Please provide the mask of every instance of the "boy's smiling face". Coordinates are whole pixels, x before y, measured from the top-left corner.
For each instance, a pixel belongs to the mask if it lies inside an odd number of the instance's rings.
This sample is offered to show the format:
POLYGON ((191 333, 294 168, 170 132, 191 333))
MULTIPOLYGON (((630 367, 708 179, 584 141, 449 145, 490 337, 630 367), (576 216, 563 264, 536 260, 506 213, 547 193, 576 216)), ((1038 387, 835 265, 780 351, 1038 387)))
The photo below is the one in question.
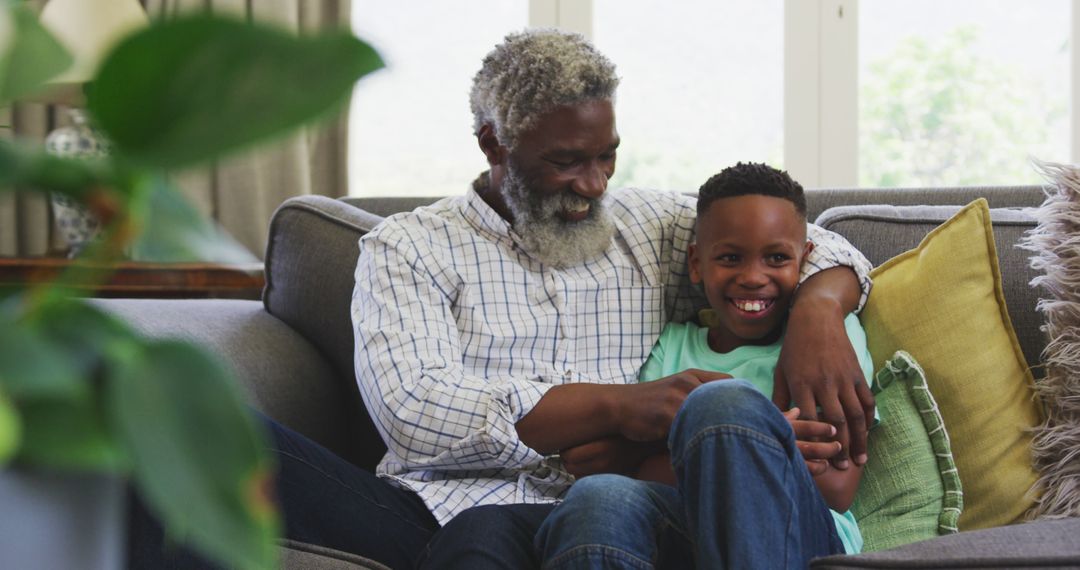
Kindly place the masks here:
POLYGON ((743 195, 715 200, 698 220, 696 242, 690 246, 690 274, 692 282, 702 284, 707 298, 718 319, 718 325, 710 328, 709 345, 718 352, 727 352, 744 344, 770 344, 779 338, 800 273, 801 261, 813 247, 806 239, 806 222, 793 203, 785 199, 761 195, 743 195))

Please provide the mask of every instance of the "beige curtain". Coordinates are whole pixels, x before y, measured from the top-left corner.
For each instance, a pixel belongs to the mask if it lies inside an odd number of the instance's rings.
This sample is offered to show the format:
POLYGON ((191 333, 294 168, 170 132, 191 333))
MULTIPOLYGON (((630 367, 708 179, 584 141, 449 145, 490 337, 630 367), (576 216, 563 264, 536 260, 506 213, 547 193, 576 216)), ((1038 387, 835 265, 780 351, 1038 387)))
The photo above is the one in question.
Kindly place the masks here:
MULTIPOLYGON (((48 198, 39 194, 26 192, 0 193, 0 257, 28 257, 60 254, 64 245, 52 227, 48 198)), ((64 123, 62 110, 41 104, 26 103, 0 109, 0 135, 7 138, 16 137, 42 142, 49 131, 64 123)), ((38 10, 45 4, 45 0, 30 0, 29 5, 38 10)))
MULTIPOLYGON (((314 194, 336 197, 347 195, 347 113, 343 113, 334 122, 310 129, 248 154, 233 158, 212 167, 179 175, 176 180, 190 201, 205 214, 214 218, 236 239, 261 258, 265 250, 270 217, 280 202, 293 196, 314 194)), ((150 18, 166 18, 185 11, 209 9, 217 13, 237 15, 251 20, 271 23, 300 33, 349 25, 350 0, 143 0, 150 18)))
MULTIPOLYGON (((311 128, 248 154, 231 158, 219 164, 177 175, 176 181, 190 201, 203 213, 215 219, 236 239, 261 259, 265 249, 270 217, 277 206, 288 197, 313 194, 337 197, 347 194, 347 113, 343 113, 335 121, 311 128)), ((349 25, 350 0, 142 0, 151 19, 166 18, 190 10, 211 10, 217 13, 238 15, 251 20, 271 23, 300 33, 349 25)), ((16 194, 0 196, 0 256, 25 256, 55 253, 62 247, 51 226, 47 200, 37 196, 16 194)), ((18 135, 42 141, 46 133, 64 120, 58 109, 20 104, 0 116, 0 125, 12 125, 15 129, 0 131, 0 136, 18 135)), ((40 7, 46 0, 32 0, 40 7)))

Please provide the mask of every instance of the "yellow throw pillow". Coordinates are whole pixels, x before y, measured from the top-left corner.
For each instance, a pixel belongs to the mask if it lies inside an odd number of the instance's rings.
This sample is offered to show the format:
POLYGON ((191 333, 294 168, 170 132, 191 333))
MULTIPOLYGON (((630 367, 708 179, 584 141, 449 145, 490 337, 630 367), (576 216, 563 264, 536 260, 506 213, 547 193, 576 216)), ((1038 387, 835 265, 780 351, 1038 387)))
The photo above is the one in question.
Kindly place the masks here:
POLYGON ((876 370, 900 348, 917 356, 949 430, 956 465, 963 485, 965 508, 958 522, 961 530, 995 527, 1019 521, 1035 500, 1028 493, 1038 477, 1030 457, 1031 429, 1042 421, 1042 408, 1033 392, 1033 379, 1008 316, 1002 289, 987 200, 977 199, 927 235, 918 247, 894 257, 870 273, 875 284, 861 317, 876 370))

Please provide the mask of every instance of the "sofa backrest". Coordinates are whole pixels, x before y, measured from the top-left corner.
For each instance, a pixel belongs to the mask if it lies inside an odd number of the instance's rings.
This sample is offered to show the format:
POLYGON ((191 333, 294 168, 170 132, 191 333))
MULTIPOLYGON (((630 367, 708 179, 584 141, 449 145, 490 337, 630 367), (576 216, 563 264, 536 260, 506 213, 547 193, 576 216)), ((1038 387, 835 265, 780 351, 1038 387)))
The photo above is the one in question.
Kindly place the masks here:
MULTIPOLYGON (((920 205, 964 205, 979 197, 987 198, 990 208, 1008 208, 1038 206, 1042 199, 1041 190, 1036 186, 973 186, 940 188, 927 187, 909 188, 814 188, 807 190, 808 219, 814 220, 827 209, 837 206, 862 205, 892 205, 897 206, 920 205)), ((394 213, 408 211, 437 201, 440 197, 365 197, 361 198, 343 198, 342 201, 384 218, 394 213)))
MULTIPOLYGON (((349 198, 338 200, 317 196, 291 198, 280 206, 272 219, 266 259, 266 286, 263 297, 266 310, 302 334, 333 364, 342 381, 344 393, 357 410, 353 424, 343 427, 355 436, 356 448, 348 458, 363 467, 373 467, 386 451, 364 409, 355 380, 353 364, 353 335, 350 308, 359 238, 392 213, 409 210, 437 201, 436 197, 406 198, 349 198)), ((1038 186, 1019 187, 984 187, 929 189, 815 189, 807 192, 809 216, 812 220, 831 207, 873 204, 918 204, 963 205, 978 197, 987 197, 992 209, 1040 205, 1043 195, 1038 186)), ((1026 286, 1030 276, 1025 272, 1023 281, 1008 277, 1013 273, 1030 271, 1021 252, 1010 246, 1027 225, 1002 225, 1000 231, 1013 233, 998 235, 998 246, 1010 312, 1030 362, 1036 362, 1042 343, 1032 299, 1026 286)), ((876 263, 912 247, 939 221, 900 222, 895 236, 883 239, 881 232, 867 230, 865 221, 847 210, 838 210, 821 219, 832 229, 848 237, 876 263)))
POLYGON ((827 209, 840 206, 871 205, 913 206, 918 205, 964 205, 980 197, 986 198, 990 208, 1012 208, 1037 206, 1042 202, 1043 194, 1039 186, 972 186, 937 188, 930 187, 910 188, 820 188, 807 190, 808 219, 815 220, 827 209))

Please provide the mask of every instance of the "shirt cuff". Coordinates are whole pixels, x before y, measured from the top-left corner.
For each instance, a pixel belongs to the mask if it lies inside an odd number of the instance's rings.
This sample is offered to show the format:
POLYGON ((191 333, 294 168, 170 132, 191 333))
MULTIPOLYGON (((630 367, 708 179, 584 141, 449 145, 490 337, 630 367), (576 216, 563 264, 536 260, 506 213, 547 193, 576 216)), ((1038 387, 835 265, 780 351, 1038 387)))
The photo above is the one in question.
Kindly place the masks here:
POLYGON ((542 461, 544 456, 523 443, 518 436, 515 425, 522 418, 527 415, 554 385, 548 383, 525 380, 513 380, 496 384, 491 391, 491 402, 486 420, 490 434, 495 442, 504 442, 505 444, 498 454, 506 466, 522 466, 542 461))

